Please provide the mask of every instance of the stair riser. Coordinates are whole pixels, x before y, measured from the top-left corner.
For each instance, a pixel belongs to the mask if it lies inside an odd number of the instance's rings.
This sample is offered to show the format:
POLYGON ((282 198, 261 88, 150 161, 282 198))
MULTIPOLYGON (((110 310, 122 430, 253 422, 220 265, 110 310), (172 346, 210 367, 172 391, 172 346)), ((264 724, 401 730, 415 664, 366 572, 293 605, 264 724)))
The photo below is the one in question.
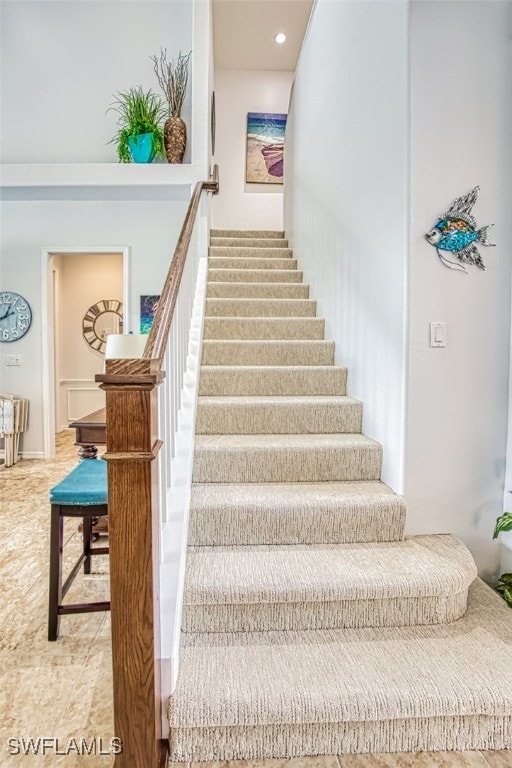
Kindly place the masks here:
POLYGON ((221 605, 188 605, 185 594, 182 631, 195 633, 214 632, 297 631, 305 630, 430 625, 455 621, 466 612, 467 590, 459 594, 446 597, 399 598, 383 600, 346 600, 327 602, 318 601, 313 602, 287 603, 279 602, 278 596, 273 596, 276 602, 249 604, 221 605))
POLYGON ((192 506, 189 533, 189 544, 199 546, 219 546, 319 544, 357 543, 399 541, 403 539, 405 520, 405 507, 400 508, 375 505, 371 511, 365 508, 342 509, 341 505, 330 509, 318 508, 291 507, 287 510, 261 509, 249 509, 239 506, 199 506, 193 502, 192 506))
MULTIPOLYGON (((468 715, 458 716, 411 718, 372 721, 286 724, 252 726, 176 728, 171 732, 170 743, 171 761, 193 761, 236 760, 243 756, 247 760, 300 757, 306 755, 333 755, 377 753, 498 750, 509 749, 512 742, 512 715, 468 715)), ((357 765, 364 766, 364 761, 360 758, 357 765)), ((312 768, 316 761, 312 757, 312 768)))
POLYGON ((221 237, 228 238, 263 238, 280 239, 284 238, 284 231, 266 230, 243 230, 221 229, 211 229, 210 234, 211 238, 221 237))
POLYGON ((246 269, 214 269, 210 268, 208 271, 208 282, 227 282, 286 283, 301 283, 303 278, 303 273, 294 269, 285 270, 279 269, 258 269, 254 270, 246 269))
POLYGON ((316 301, 309 300, 247 299, 207 299, 205 313, 207 317, 271 317, 275 318, 284 317, 316 317, 316 301))
POLYGON ((238 298, 271 299, 308 299, 309 293, 309 286, 305 284, 279 283, 224 282, 212 282, 207 285, 207 298, 229 298, 234 299, 238 298))
POLYGON ((269 248, 239 247, 234 248, 228 247, 209 247, 209 253, 210 261, 215 258, 221 258, 229 262, 241 261, 239 262, 249 261, 257 259, 264 260, 270 263, 274 261, 296 261, 296 259, 292 259, 292 249, 280 247, 276 248, 269 248))
POLYGON ((272 405, 252 405, 214 404, 204 405, 199 401, 197 411, 196 434, 243 434, 360 433, 362 422, 362 406, 359 402, 346 405, 272 405))
POLYGON ((317 341, 276 341, 272 342, 258 341, 247 341, 243 342, 232 341, 208 340, 203 343, 202 365, 227 365, 262 366, 321 365, 332 365, 334 361, 334 346, 333 342, 317 341))
POLYGON ((199 384, 199 394, 212 396, 275 395, 346 395, 347 368, 328 366, 319 370, 312 367, 282 368, 264 368, 260 370, 237 368, 226 365, 225 369, 220 366, 202 367, 199 384))
POLYGON ((298 319, 290 318, 263 319, 259 318, 206 318, 204 322, 204 339, 253 340, 322 340, 324 336, 324 320, 315 318, 298 319))
POLYGON ((212 237, 210 241, 210 247, 230 247, 253 248, 288 248, 288 240, 281 238, 214 238, 212 237))
POLYGON ((256 450, 225 450, 219 451, 202 447, 196 448, 194 460, 193 482, 202 483, 255 483, 278 482, 318 482, 364 480, 376 480, 380 478, 382 453, 379 444, 373 443, 363 447, 330 447, 310 449, 306 447, 273 448, 256 450))
POLYGON ((208 262, 209 269, 265 270, 297 270, 297 260, 290 258, 237 258, 233 257, 227 258, 223 258, 211 256, 208 262))

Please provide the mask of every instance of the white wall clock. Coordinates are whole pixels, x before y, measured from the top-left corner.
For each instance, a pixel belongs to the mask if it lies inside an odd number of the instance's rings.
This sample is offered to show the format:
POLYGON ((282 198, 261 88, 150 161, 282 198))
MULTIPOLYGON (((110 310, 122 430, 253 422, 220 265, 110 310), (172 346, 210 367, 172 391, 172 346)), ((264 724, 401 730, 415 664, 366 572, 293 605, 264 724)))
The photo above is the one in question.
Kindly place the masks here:
POLYGON ((27 301, 20 295, 14 292, 4 291, 0 293, 0 342, 12 342, 18 340, 29 330, 32 320, 32 315, 30 307, 27 301))
POLYGON ((102 299, 91 306, 84 315, 82 325, 83 336, 91 348, 101 353, 105 352, 107 336, 112 333, 122 333, 123 322, 122 303, 115 299, 102 299))

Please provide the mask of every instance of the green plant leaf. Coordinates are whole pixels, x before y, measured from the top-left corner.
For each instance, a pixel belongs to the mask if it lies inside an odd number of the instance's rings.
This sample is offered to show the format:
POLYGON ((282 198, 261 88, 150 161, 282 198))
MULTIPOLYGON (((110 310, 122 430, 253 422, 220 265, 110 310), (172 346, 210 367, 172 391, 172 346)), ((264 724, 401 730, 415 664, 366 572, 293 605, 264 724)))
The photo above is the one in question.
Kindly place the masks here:
POLYGON ((496 524, 493 535, 493 539, 497 538, 500 533, 503 532, 512 530, 512 513, 507 512, 497 518, 496 524))
POLYGON ((152 143, 157 155, 161 154, 164 150, 162 123, 166 115, 166 107, 160 96, 149 90, 145 92, 140 85, 114 94, 116 98, 105 113, 113 111, 118 115, 117 125, 118 129, 114 136, 109 143, 115 143, 119 161, 124 163, 132 161, 127 138, 146 133, 153 133, 152 143))
POLYGON ((502 594, 503 597, 509 606, 512 607, 512 588, 510 587, 505 587, 505 588, 502 594))
POLYGON ((499 578, 498 582, 495 586, 495 590, 500 594, 510 607, 512 607, 512 573, 503 573, 499 578))

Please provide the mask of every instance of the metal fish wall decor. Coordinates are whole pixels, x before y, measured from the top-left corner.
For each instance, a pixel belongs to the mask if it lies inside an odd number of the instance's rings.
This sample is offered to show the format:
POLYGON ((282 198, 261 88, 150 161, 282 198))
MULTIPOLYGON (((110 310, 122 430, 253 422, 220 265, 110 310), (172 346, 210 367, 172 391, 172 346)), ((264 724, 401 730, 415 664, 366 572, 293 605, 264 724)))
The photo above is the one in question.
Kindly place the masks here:
POLYGON ((477 186, 464 196, 456 199, 451 205, 448 211, 440 216, 432 230, 425 235, 428 242, 435 247, 441 262, 450 269, 458 269, 465 272, 467 264, 476 266, 481 269, 486 269, 476 243, 491 247, 496 245, 488 242, 488 230, 492 225, 487 225, 479 229, 471 212, 481 189, 477 186), (441 251, 451 252, 459 261, 457 262, 450 261, 441 251))

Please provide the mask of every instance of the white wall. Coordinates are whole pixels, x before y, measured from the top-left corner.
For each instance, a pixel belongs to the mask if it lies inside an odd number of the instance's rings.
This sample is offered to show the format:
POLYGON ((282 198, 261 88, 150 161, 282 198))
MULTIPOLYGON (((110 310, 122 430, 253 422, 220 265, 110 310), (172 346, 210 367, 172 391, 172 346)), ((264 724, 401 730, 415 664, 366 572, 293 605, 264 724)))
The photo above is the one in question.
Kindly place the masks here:
POLYGON ((327 316, 327 336, 337 340, 337 361, 349 364, 349 393, 364 399, 364 431, 382 441, 385 451, 383 478, 407 496, 409 533, 454 532, 468 544, 485 579, 497 571, 500 546, 491 540, 495 519, 501 512, 505 470, 510 344, 510 298, 512 235, 510 228, 512 110, 510 99, 512 4, 497 2, 318 2, 300 61, 292 96, 286 148, 285 225, 321 313, 327 316), (468 276, 444 268, 423 236, 452 201, 479 183, 482 191, 474 211, 478 224, 497 223, 492 232, 497 248, 481 248, 487 270, 468 269, 468 276), (447 322, 447 345, 444 350, 429 347, 429 321, 447 322))
POLYGON ((512 135, 511 101, 510 97, 512 9, 511 3, 481 2, 442 2, 442 24, 439 20, 439 2, 413 2, 411 8, 411 199, 409 380, 407 402, 407 434, 406 493, 410 506, 409 531, 455 531, 470 547, 485 578, 491 575, 498 565, 499 545, 491 540, 496 517, 501 513, 504 480, 509 370, 510 294, 512 235, 510 226, 512 135), (467 276, 444 268, 423 236, 452 201, 478 184, 482 189, 473 213, 479 226, 495 222, 491 237, 497 248, 479 248, 487 267, 485 272, 469 267, 467 276), (428 323, 433 319, 447 322, 447 344, 445 349, 428 348, 428 323))
MULTIPOLYGON (((19 163, 118 162, 114 144, 108 144, 116 129, 116 113, 105 114, 116 92, 140 85, 161 94, 150 57, 166 47, 170 58, 176 58, 179 50, 185 53, 192 49, 192 2, 187 0, 79 0, 64 3, 59 0, 30 1, 2 0, 0 5, 1 21, 1 126, 0 157, 2 162, 19 163)), ((187 92, 182 117, 191 131, 191 83, 187 92)), ((190 162, 190 141, 183 161, 190 162)))
POLYGON ((272 229, 281 230, 283 226, 282 197, 282 185, 245 183, 245 172, 247 112, 287 113, 290 90, 294 72, 239 70, 215 70, 216 133, 214 161, 219 165, 221 187, 219 195, 215 196, 212 203, 212 226, 216 228, 251 229, 272 229))
POLYGON ((398 491, 402 486, 403 417, 405 361, 407 214, 407 6, 405 2, 336 2, 317 0, 301 55, 292 92, 285 147, 285 229, 311 288, 311 297, 318 300, 318 315, 326 317, 326 337, 336 341, 336 362, 349 367, 348 393, 364 401, 364 433, 381 440, 385 448, 383 478, 398 491))
MULTIPOLYGON (((41 248, 63 251, 70 247, 86 250, 87 246, 130 246, 128 290, 131 313, 125 330, 137 331, 139 298, 140 294, 156 294, 160 292, 171 256, 175 246, 188 203, 189 189, 184 189, 183 200, 68 201, 44 201, 2 202, 0 208, 2 227, 0 233, 0 284, 25 296, 32 308, 33 322, 28 333, 8 349, 0 349, 1 382, 4 390, 30 400, 30 425, 23 442, 23 451, 38 456, 43 451, 42 375, 42 356, 50 351, 42 348, 42 283, 43 282, 41 248), (5 367, 5 355, 7 351, 22 355, 21 367, 5 367)), ((102 361, 98 359, 98 373, 102 368, 102 361)))
POLYGON ((104 406, 104 394, 95 381, 95 375, 103 367, 104 355, 89 346, 83 336, 82 327, 83 318, 89 307, 103 299, 115 299, 123 303, 123 274, 122 253, 69 253, 53 256, 53 267, 55 271, 55 320, 56 425, 57 431, 66 427, 70 421, 104 406))

